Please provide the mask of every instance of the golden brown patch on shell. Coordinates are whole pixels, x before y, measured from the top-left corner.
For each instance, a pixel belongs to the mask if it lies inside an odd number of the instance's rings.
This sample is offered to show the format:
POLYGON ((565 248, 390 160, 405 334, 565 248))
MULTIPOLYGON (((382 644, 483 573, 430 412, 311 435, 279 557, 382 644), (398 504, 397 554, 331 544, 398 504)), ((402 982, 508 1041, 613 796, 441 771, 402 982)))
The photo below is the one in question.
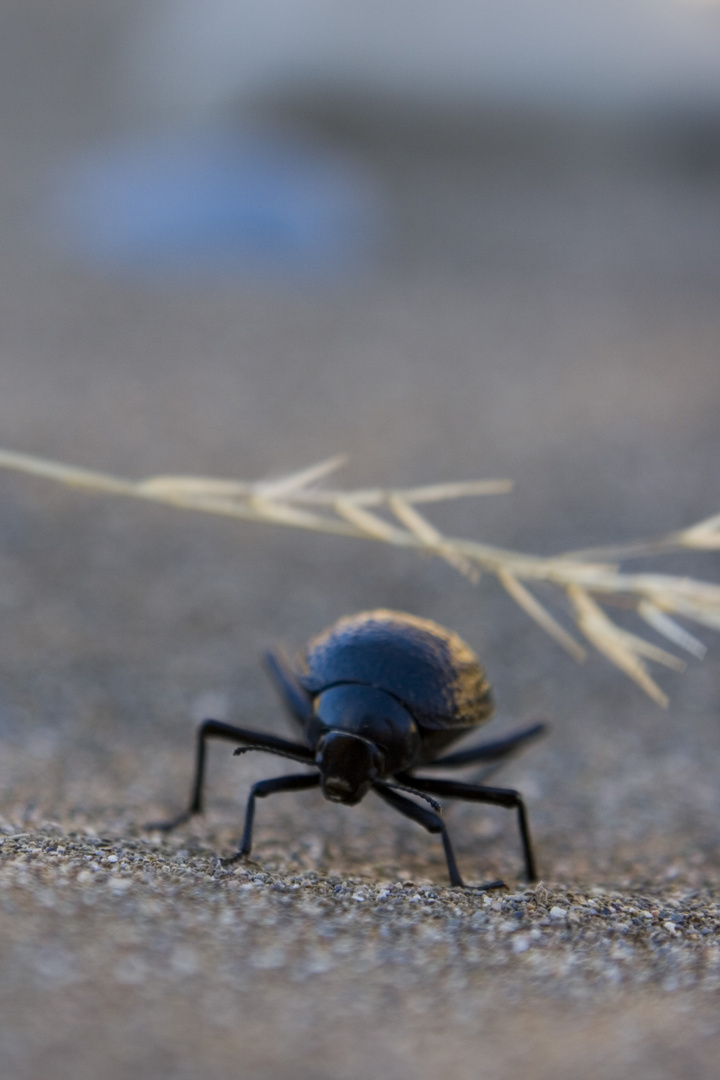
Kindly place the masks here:
POLYGON ((458 634, 431 620, 405 613, 388 609, 376 609, 342 617, 310 641, 307 647, 308 656, 315 649, 324 645, 330 637, 342 631, 370 621, 400 624, 423 631, 442 643, 447 650, 453 671, 452 681, 448 689, 454 707, 455 717, 453 726, 472 727, 482 724, 491 716, 494 708, 490 684, 475 653, 458 634))

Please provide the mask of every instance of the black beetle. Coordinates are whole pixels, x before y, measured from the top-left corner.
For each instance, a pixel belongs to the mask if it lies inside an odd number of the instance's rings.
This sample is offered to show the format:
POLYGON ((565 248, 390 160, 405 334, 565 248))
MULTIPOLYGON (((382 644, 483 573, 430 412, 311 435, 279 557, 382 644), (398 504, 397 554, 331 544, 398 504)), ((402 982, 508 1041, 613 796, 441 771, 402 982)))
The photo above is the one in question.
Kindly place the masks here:
MULTIPOLYGON (((371 788, 393 808, 442 838, 452 887, 463 885, 446 827, 439 814, 440 806, 432 796, 443 796, 498 805, 517 810, 527 878, 536 881, 535 863, 523 799, 515 790, 414 775, 416 767, 451 768, 485 762, 489 771, 544 730, 541 722, 497 741, 442 755, 446 746, 490 718, 493 708, 490 686, 474 653, 456 634, 431 621, 395 611, 377 610, 343 618, 311 641, 296 671, 279 651, 268 651, 264 660, 289 713, 302 732, 302 743, 208 719, 199 728, 193 789, 188 810, 175 819, 148 827, 169 831, 202 810, 206 739, 219 738, 242 744, 234 753, 261 750, 296 761, 314 770, 255 782, 248 797, 243 836, 237 854, 227 861, 250 855, 256 798, 282 791, 295 791, 319 786, 328 801, 356 805, 371 788), (403 791, 427 801, 432 810, 405 796, 403 791)), ((492 882, 483 888, 501 887, 502 882, 492 882)))

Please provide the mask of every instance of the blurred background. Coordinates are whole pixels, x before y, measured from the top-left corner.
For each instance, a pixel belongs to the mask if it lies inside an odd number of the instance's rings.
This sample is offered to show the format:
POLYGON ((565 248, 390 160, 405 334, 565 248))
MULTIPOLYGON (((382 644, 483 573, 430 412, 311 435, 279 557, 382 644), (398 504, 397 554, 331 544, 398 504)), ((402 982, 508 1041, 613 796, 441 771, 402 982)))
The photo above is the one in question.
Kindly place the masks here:
MULTIPOLYGON (((560 0, 365 4, 149 0, 143 3, 9 1, 0 7, 0 429, 4 446, 133 477, 164 471, 257 478, 346 452, 346 484, 409 484, 494 476, 514 478, 515 492, 434 510, 445 530, 539 553, 668 532, 720 508, 717 405, 720 386, 720 5, 686 0, 642 0, 581 7, 560 0)), ((557 715, 571 760, 545 763, 548 786, 581 767, 598 716, 605 760, 609 735, 642 748, 658 738, 671 758, 683 740, 708 741, 702 725, 672 723, 600 657, 580 669, 487 582, 475 590, 445 566, 349 541, 195 517, 91 497, 4 473, 0 530, 6 671, 0 720, 21 748, 33 731, 39 753, 55 754, 60 738, 126 742, 133 763, 141 716, 154 718, 142 736, 160 742, 209 706, 281 724, 256 658, 267 641, 284 640, 291 651, 343 612, 383 605, 409 609, 457 628, 485 656, 504 716, 557 715), (635 726, 613 718, 628 707, 638 711, 635 726)), ((717 683, 717 660, 683 677, 664 676, 666 689, 682 708, 703 712, 717 683)), ((712 578, 710 556, 681 565, 712 578)), ((147 776, 135 790, 140 803, 155 789, 147 776)), ((590 821, 593 786, 581 796, 590 821)), ((71 778, 57 765, 60 791, 71 778)))
MULTIPOLYGON (((446 531, 541 554, 663 533, 719 511, 720 279, 720 4, 711 0, 609 0, 597 5, 560 0, 287 0, 2 0, 0 18, 0 445, 134 478, 163 471, 257 479, 347 452, 347 485, 406 485, 485 477, 513 477, 515 493, 439 508, 434 518, 446 531)), ((475 589, 446 566, 374 545, 189 515, 60 489, 40 480, 0 476, 0 777, 5 818, 16 829, 49 819, 120 830, 176 806, 186 790, 192 727, 207 712, 280 731, 285 727, 257 658, 265 644, 282 641, 291 653, 341 614, 381 605, 406 609, 453 627, 480 652, 495 686, 501 724, 548 716, 554 734, 502 775, 528 794, 544 877, 617 883, 718 881, 720 640, 683 675, 658 675, 673 703, 665 713, 599 656, 579 668, 486 579, 475 589)), ((311 822, 315 847, 298 840, 291 858, 311 867, 366 865, 368 844, 390 875, 402 864, 441 879, 442 858, 414 829, 370 806, 345 816, 306 797, 264 806, 257 848, 280 860, 311 822)), ((214 810, 194 834, 216 851, 234 843, 239 789, 268 766, 248 755, 240 782, 235 761, 216 752, 214 810)), ((476 859, 479 842, 494 875, 505 874, 516 843, 512 823, 453 810, 461 859, 476 859)), ((709 555, 651 565, 718 580, 718 561, 709 555)))
POLYGON ((359 5, 313 0, 301 2, 238 3, 231 0, 154 0, 139 11, 130 27, 121 64, 126 100, 133 100, 143 112, 197 114, 272 97, 316 94, 330 101, 343 94, 387 104, 429 108, 483 108, 489 105, 555 108, 566 111, 654 107, 713 106, 718 94, 717 14, 713 0, 609 0, 601 5, 579 5, 560 0, 485 0, 481 3, 395 0, 359 5))
MULTIPOLYGON (((60 161, 51 216, 60 243, 100 265, 169 276, 205 272, 325 277, 357 267, 363 256, 391 253, 396 207, 388 206, 387 160, 378 161, 378 151, 409 142, 447 160, 450 148, 487 165, 504 147, 507 172, 517 173, 558 154, 558 143, 604 125, 624 131, 629 145, 680 142, 664 148, 700 171, 718 160, 714 127, 720 98, 720 12, 714 0, 636 0, 591 6, 550 0, 439 4, 433 0, 351 3, 215 0, 152 0, 145 4, 62 5, 50 38, 21 39, 21 48, 6 34, 8 92, 14 99, 25 81, 34 100, 58 103, 53 74, 84 100, 73 100, 75 155, 69 145, 60 161)), ((14 119, 22 128, 31 108, 29 100, 14 119)), ((498 209, 488 203, 484 216, 496 219, 498 209)), ((575 158, 579 145, 565 148, 575 158)))

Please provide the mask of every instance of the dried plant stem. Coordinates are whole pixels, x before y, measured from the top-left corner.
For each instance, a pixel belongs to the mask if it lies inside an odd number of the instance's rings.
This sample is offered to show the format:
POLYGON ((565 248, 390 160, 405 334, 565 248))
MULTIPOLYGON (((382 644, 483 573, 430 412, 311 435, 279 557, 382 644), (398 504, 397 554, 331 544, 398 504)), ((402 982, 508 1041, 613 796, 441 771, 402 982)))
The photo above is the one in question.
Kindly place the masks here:
POLYGON ((720 631, 720 585, 673 575, 623 573, 608 560, 685 549, 720 550, 720 514, 656 540, 545 557, 536 556, 445 535, 416 508, 420 504, 508 491, 512 485, 508 480, 457 482, 404 489, 375 488, 346 491, 313 487, 345 463, 343 457, 332 458, 278 479, 251 482, 188 476, 155 476, 137 482, 12 451, 0 450, 0 467, 28 473, 87 490, 166 504, 177 508, 393 544, 439 556, 475 582, 482 571, 494 574, 511 597, 548 633, 578 660, 585 659, 586 651, 526 587, 528 582, 546 582, 564 591, 576 626, 586 639, 640 685, 658 704, 667 705, 667 697, 647 671, 647 659, 681 671, 685 664, 671 653, 616 625, 598 603, 598 597, 623 596, 646 623, 666 639, 698 658, 704 654, 705 646, 672 617, 679 616, 720 631))

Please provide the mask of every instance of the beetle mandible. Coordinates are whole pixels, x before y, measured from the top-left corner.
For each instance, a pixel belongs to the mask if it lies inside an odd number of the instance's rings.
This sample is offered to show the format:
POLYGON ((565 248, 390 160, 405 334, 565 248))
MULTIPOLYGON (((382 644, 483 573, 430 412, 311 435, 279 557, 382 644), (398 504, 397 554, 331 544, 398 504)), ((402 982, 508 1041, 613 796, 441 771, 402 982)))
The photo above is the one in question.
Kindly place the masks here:
MULTIPOLYGON (((536 881, 536 869, 524 802, 516 790, 416 775, 416 768, 452 768, 485 762, 489 772, 546 729, 540 722, 501 739, 447 754, 446 747, 490 718, 493 708, 490 686, 474 653, 456 634, 431 621, 400 612, 379 609, 342 618, 310 642, 296 670, 276 649, 265 653, 266 667, 303 739, 297 742, 209 719, 198 728, 194 778, 189 808, 173 820, 148 827, 169 831, 203 810, 206 740, 218 738, 241 744, 234 754, 260 750, 299 762, 313 770, 260 781, 252 785, 247 804, 244 829, 238 851, 226 863, 250 855, 256 799, 278 792, 320 787, 325 799, 355 806, 371 789, 394 809, 442 838, 451 886, 465 887, 435 796, 493 804, 517 810, 526 876, 536 881), (422 805, 406 795, 415 795, 430 805, 422 805)), ((503 882, 491 882, 479 888, 498 888, 503 882)))

